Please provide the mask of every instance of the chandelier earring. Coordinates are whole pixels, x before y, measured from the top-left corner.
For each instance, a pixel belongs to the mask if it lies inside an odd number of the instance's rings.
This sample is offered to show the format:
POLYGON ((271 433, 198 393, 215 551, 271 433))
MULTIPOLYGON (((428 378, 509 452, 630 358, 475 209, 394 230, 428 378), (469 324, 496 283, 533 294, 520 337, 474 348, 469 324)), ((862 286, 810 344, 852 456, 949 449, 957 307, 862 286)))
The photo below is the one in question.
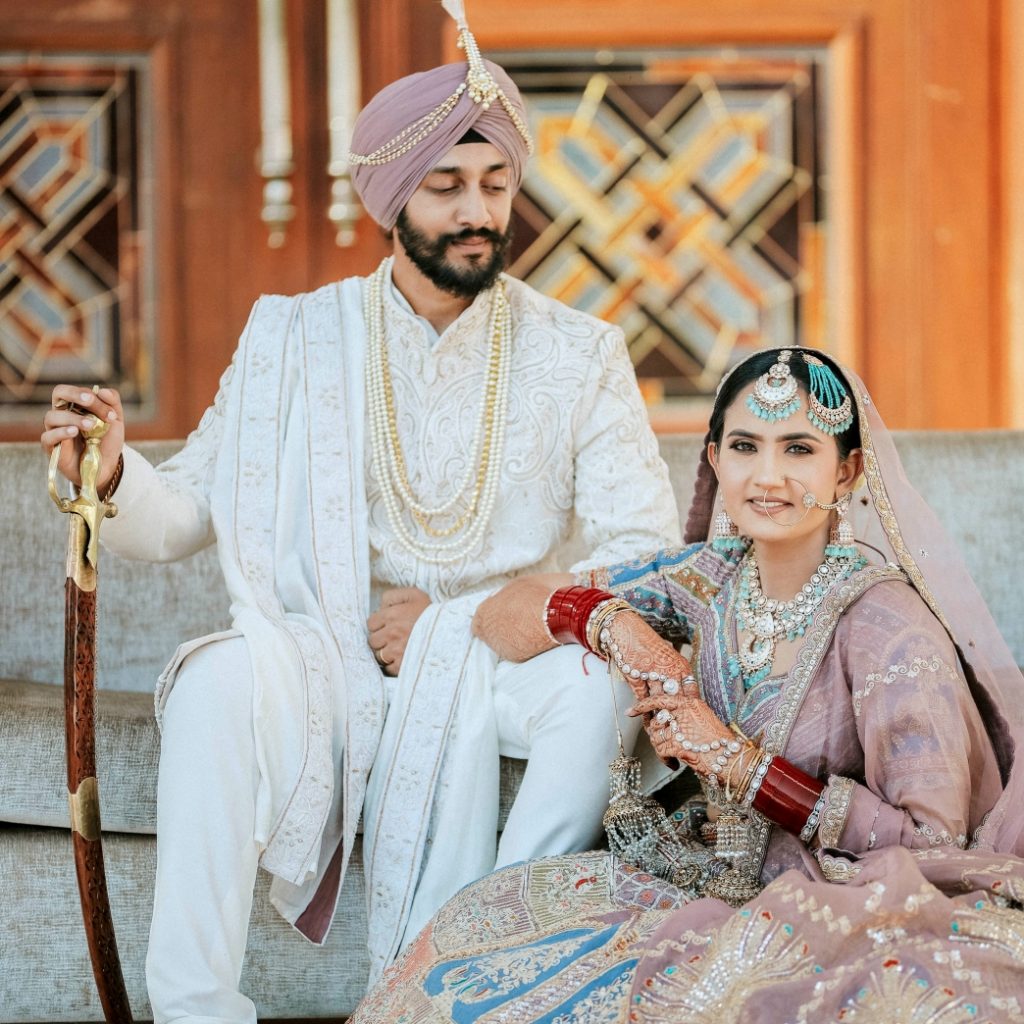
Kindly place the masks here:
POLYGON ((847 517, 853 496, 851 491, 833 503, 824 503, 816 502, 817 506, 824 510, 835 510, 836 518, 830 529, 829 542, 825 549, 826 556, 841 559, 852 559, 858 555, 853 529, 847 517))
POLYGON ((724 507, 715 518, 715 528, 712 543, 713 549, 721 554, 726 555, 735 551, 744 551, 747 545, 745 541, 739 534, 738 528, 724 507))

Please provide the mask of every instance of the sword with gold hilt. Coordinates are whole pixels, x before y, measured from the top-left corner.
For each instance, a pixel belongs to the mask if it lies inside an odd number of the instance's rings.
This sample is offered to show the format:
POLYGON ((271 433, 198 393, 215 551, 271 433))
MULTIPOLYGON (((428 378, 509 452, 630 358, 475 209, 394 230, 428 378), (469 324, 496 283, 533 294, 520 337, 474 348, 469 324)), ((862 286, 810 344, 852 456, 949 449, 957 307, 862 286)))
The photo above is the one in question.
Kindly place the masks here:
MULTIPOLYGON (((68 791, 75 865, 88 948, 105 1019, 112 1024, 131 1024, 132 1016, 117 948, 104 869, 95 756, 95 681, 97 570, 99 551, 99 527, 104 519, 116 515, 116 506, 101 499, 96 486, 101 465, 100 442, 109 426, 94 416, 94 427, 80 431, 86 443, 80 462, 81 483, 77 494, 69 499, 58 494, 57 479, 60 445, 54 446, 49 463, 48 482, 50 496, 62 512, 69 513, 65 607, 64 685, 68 791)), ((73 410, 87 416, 89 411, 70 406, 73 410)))

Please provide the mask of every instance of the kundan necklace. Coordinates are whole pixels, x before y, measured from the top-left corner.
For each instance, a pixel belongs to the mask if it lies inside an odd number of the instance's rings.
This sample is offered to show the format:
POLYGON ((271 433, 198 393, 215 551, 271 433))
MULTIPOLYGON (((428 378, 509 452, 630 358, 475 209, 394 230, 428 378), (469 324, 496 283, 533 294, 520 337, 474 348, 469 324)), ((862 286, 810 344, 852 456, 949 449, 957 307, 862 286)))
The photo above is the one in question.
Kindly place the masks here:
POLYGON ((734 592, 736 626, 740 636, 737 652, 730 660, 731 676, 742 675, 744 688, 749 689, 771 674, 777 643, 783 639, 791 641, 803 636, 814 614, 832 588, 868 563, 863 557, 847 558, 826 557, 792 600, 783 602, 766 596, 762 589, 756 556, 752 548, 744 558, 739 573, 739 583, 734 592))
POLYGON ((369 280, 365 303, 368 343, 366 374, 374 468, 379 479, 387 515, 400 545, 416 557, 431 564, 450 564, 462 558, 477 545, 492 514, 496 500, 507 420, 511 342, 511 314, 503 282, 499 280, 492 293, 489 321, 489 356, 475 434, 465 475, 447 502, 430 507, 413 492, 400 442, 384 324, 384 290, 389 279, 391 258, 384 260, 369 280), (426 538, 419 538, 401 514, 403 503, 426 538))

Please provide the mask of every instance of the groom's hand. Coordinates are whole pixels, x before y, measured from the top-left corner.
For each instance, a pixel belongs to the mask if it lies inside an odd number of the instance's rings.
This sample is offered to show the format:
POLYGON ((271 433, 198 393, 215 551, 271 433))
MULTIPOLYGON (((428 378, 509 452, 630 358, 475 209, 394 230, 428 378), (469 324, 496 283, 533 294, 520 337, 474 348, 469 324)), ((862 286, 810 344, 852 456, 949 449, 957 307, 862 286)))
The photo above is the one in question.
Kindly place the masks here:
POLYGON ((385 675, 394 677, 399 674, 410 634, 417 620, 431 602, 427 594, 417 588, 392 588, 383 592, 381 608, 370 616, 367 622, 370 646, 385 675))

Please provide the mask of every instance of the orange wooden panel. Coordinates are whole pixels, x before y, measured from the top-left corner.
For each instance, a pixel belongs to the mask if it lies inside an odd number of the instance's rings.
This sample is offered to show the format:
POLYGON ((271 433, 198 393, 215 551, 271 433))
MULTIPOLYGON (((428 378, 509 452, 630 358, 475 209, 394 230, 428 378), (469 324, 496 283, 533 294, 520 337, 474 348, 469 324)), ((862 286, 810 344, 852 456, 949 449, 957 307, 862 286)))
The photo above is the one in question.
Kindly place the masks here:
MULTIPOLYGON (((539 47, 558 49, 802 43, 828 46, 833 77, 830 92, 830 226, 834 271, 827 300, 840 352, 864 374, 888 421, 902 427, 975 427, 1024 423, 1024 200, 1024 76, 1012 59, 1024 42, 1024 17, 1016 0, 852 0, 842 3, 799 0, 521 0, 469 0, 470 19, 484 50, 539 47)), ((294 112, 296 218, 280 250, 268 250, 260 217, 261 183, 255 164, 259 135, 256 5, 217 0, 185 6, 174 0, 83 5, 72 0, 0 1, 0 18, 7 47, 147 49, 152 53, 159 117, 154 138, 157 155, 161 412, 151 423, 135 425, 133 437, 179 434, 190 428, 210 398, 254 298, 262 291, 296 291, 372 267, 388 247, 375 226, 363 217, 354 248, 338 250, 328 221, 322 4, 289 4, 294 112)), ((456 57, 453 32, 434 0, 359 0, 365 97, 401 74, 456 57)))
POLYGON ((1000 75, 996 92, 1000 131, 999 191, 1004 203, 1003 216, 995 218, 1000 231, 1001 258, 997 287, 1002 300, 1003 324, 1001 356, 996 369, 1008 409, 1006 425, 1024 428, 1024 63, 1018 58, 1024 51, 1024 6, 1017 0, 1002 0, 1000 14, 1000 75))

